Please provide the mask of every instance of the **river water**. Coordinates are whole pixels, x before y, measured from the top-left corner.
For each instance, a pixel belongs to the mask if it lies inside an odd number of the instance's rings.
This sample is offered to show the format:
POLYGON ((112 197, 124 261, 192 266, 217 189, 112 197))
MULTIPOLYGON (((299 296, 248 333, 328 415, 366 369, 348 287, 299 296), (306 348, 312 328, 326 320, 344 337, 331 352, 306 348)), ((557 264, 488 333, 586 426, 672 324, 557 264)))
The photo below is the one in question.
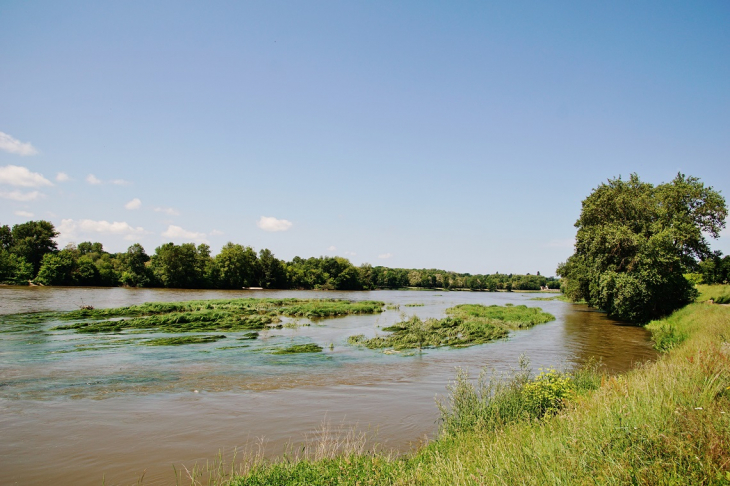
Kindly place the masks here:
POLYGON ((468 368, 475 377, 484 366, 504 371, 517 366, 521 353, 530 359, 533 369, 546 366, 571 367, 597 356, 611 372, 622 372, 655 356, 645 329, 621 324, 588 307, 556 301, 536 301, 551 294, 408 291, 339 292, 295 291, 229 291, 104 288, 50 288, 0 287, 0 467, 3 484, 105 485, 134 484, 144 472, 144 485, 175 484, 174 469, 213 459, 217 452, 264 445, 267 456, 280 455, 290 443, 295 445, 326 423, 368 431, 382 447, 405 451, 437 432, 438 411, 433 398, 445 395, 458 367, 468 368), (213 343, 152 347, 114 341, 131 336, 85 335, 50 329, 59 323, 45 323, 12 332, 1 316, 12 313, 77 309, 82 303, 101 308, 155 301, 173 301, 238 297, 343 298, 353 300, 378 300, 401 307, 378 315, 352 316, 310 322, 300 319, 305 326, 263 331, 248 349, 225 346, 237 333, 227 333, 228 339, 213 343), (469 348, 428 350, 406 356, 348 346, 346 337, 357 334, 376 335, 381 328, 414 314, 423 318, 444 316, 444 309, 462 303, 538 306, 556 316, 555 321, 511 334, 507 339, 469 348), (325 349, 321 354, 271 355, 271 348, 314 341, 325 349))

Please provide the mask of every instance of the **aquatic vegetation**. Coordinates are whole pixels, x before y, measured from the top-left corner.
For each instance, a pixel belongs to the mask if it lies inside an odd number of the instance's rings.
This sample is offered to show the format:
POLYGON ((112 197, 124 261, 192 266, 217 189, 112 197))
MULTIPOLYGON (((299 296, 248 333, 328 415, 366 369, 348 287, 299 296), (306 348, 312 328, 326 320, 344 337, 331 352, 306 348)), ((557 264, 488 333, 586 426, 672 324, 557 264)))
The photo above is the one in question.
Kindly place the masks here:
POLYGON ((245 315, 237 316, 228 312, 204 310, 184 313, 178 312, 119 320, 111 320, 91 322, 82 322, 54 327, 54 330, 66 330, 71 329, 84 333, 98 333, 119 332, 130 329, 147 329, 159 332, 194 332, 256 330, 264 329, 270 324, 278 322, 278 318, 267 315, 245 315))
POLYGON ((388 304, 387 306, 386 304, 386 309, 389 310, 398 310, 400 309, 400 305, 396 304, 388 304))
POLYGON ((319 318, 350 315, 355 314, 370 314, 382 312, 384 303, 377 301, 361 301, 353 302, 344 300, 332 299, 316 300, 293 302, 280 308, 279 313, 286 316, 296 317, 319 318))
POLYGON ((297 329, 301 327, 309 327, 311 323, 307 322, 302 322, 297 319, 296 319, 283 324, 283 327, 289 329, 297 329))
POLYGON ((287 354, 310 353, 315 353, 320 352, 324 349, 322 347, 316 344, 312 343, 303 344, 293 345, 283 349, 276 350, 271 354, 287 354))
POLYGON ((248 332, 237 339, 240 340, 254 340, 258 338, 260 333, 256 332, 248 332))
POLYGON ((2 316, 0 323, 4 332, 26 331, 32 326, 53 321, 78 321, 68 324, 56 326, 52 330, 72 330, 82 333, 117 333, 125 331, 170 332, 193 332, 261 330, 271 327, 281 328, 280 321, 282 316, 293 317, 321 318, 382 312, 384 303, 377 301, 364 301, 356 302, 339 299, 268 299, 247 298, 241 299, 202 300, 179 302, 154 302, 111 309, 87 308, 66 312, 34 313, 2 316))
POLYGON ((148 340, 141 343, 141 344, 149 346, 166 346, 179 345, 194 344, 215 342, 226 337, 225 335, 209 335, 201 336, 195 335, 193 336, 183 336, 159 338, 148 340))
POLYGON ((54 320, 58 320, 65 313, 59 312, 33 312, 31 313, 5 315, 0 315, 0 333, 21 332, 28 332, 37 328, 37 325, 54 320))
POLYGON ((554 315, 544 312, 540 307, 528 307, 524 305, 515 306, 511 304, 507 304, 504 306, 493 305, 489 306, 474 304, 462 304, 447 309, 445 313, 458 317, 467 318, 482 318, 499 321, 513 329, 519 329, 528 328, 538 324, 546 323, 555 320, 554 315))
POLYGON ((469 304, 462 304, 445 310, 449 317, 441 319, 428 319, 424 321, 416 316, 382 329, 390 334, 367 339, 364 335, 349 336, 348 343, 354 345, 361 345, 371 349, 391 348, 395 350, 410 349, 421 349, 425 347, 439 347, 443 346, 462 347, 486 343, 506 336, 510 330, 527 328, 539 324, 551 321, 555 319, 551 314, 544 312, 539 308, 531 308, 524 306, 488 306, 469 304))
POLYGON ((410 303, 403 305, 406 307, 421 307, 425 305, 422 303, 410 303))

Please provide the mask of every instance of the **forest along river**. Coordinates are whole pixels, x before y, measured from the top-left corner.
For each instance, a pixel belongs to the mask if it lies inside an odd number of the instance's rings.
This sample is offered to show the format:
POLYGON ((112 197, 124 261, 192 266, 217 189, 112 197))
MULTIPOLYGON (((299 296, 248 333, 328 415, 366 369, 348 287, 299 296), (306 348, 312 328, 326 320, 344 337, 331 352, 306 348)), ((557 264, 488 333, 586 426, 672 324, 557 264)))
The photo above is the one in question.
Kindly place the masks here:
POLYGON ((517 367, 520 354, 527 355, 534 370, 546 366, 572 366, 598 356, 611 372, 622 372, 655 356, 646 330, 618 323, 585 306, 532 299, 555 294, 409 291, 337 292, 297 291, 190 291, 157 289, 0 287, 0 467, 4 484, 101 485, 134 484, 146 469, 144 484, 173 484, 173 467, 211 460, 218 451, 257 445, 262 438, 269 456, 281 455, 288 443, 297 444, 327 421, 335 428, 344 424, 375 433, 378 444, 403 451, 437 432, 438 411, 433 397, 445 397, 458 367, 468 368, 474 378, 484 366, 502 370, 517 367), (314 322, 298 319, 305 326, 262 331, 249 348, 228 348, 236 333, 219 342, 171 346, 98 346, 99 342, 120 336, 80 334, 72 331, 50 331, 57 323, 40 324, 21 332, 8 332, 1 315, 35 311, 77 310, 82 303, 100 308, 122 306, 146 302, 235 298, 240 297, 343 298, 353 300, 378 300, 401 307, 381 314, 324 319, 314 322), (528 305, 553 314, 557 319, 488 344, 458 349, 430 349, 407 356, 350 346, 347 337, 363 333, 369 337, 406 316, 443 317, 446 308, 463 303, 528 305), (325 348, 321 354, 271 355, 271 347, 314 342, 325 348))

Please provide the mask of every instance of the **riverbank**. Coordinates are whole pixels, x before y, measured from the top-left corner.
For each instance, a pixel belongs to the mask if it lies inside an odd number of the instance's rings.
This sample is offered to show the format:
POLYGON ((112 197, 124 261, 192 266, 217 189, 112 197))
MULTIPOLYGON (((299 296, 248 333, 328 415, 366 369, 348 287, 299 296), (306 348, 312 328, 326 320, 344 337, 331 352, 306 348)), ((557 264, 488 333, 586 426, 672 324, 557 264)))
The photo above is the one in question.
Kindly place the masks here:
POLYGON ((405 457, 393 457, 383 453, 355 450, 318 459, 251 464, 245 474, 232 478, 231 485, 297 484, 552 484, 726 484, 730 479, 730 307, 696 303, 681 309, 668 318, 650 323, 647 328, 653 332, 658 347, 667 351, 656 361, 619 376, 603 376, 599 389, 567 399, 564 409, 541 419, 527 418, 508 420, 501 425, 479 429, 471 426, 442 432, 438 439, 405 457))

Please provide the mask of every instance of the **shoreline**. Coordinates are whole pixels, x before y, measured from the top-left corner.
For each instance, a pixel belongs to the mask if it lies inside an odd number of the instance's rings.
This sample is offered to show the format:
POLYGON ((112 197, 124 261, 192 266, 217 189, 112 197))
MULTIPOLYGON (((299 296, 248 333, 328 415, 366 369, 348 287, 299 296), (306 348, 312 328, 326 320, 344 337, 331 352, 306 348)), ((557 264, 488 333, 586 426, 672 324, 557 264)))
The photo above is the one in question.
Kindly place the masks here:
POLYGON ((657 360, 620 375, 605 378, 597 390, 568 404, 563 411, 539 421, 516 421, 492 432, 467 430, 439 436, 433 441, 405 456, 393 457, 381 452, 357 450, 331 454, 325 458, 275 462, 256 461, 226 484, 241 486, 276 482, 296 484, 335 484, 374 481, 379 484, 472 484, 476 479, 485 484, 510 484, 580 483, 589 480, 625 483, 634 480, 646 483, 686 482, 691 483, 715 483, 730 479, 730 452, 724 444, 730 443, 730 345, 724 341, 730 328, 730 309, 724 306, 693 303, 660 320, 648 324, 657 348, 664 351, 657 360), (530 449, 530 455, 519 452, 530 449))

